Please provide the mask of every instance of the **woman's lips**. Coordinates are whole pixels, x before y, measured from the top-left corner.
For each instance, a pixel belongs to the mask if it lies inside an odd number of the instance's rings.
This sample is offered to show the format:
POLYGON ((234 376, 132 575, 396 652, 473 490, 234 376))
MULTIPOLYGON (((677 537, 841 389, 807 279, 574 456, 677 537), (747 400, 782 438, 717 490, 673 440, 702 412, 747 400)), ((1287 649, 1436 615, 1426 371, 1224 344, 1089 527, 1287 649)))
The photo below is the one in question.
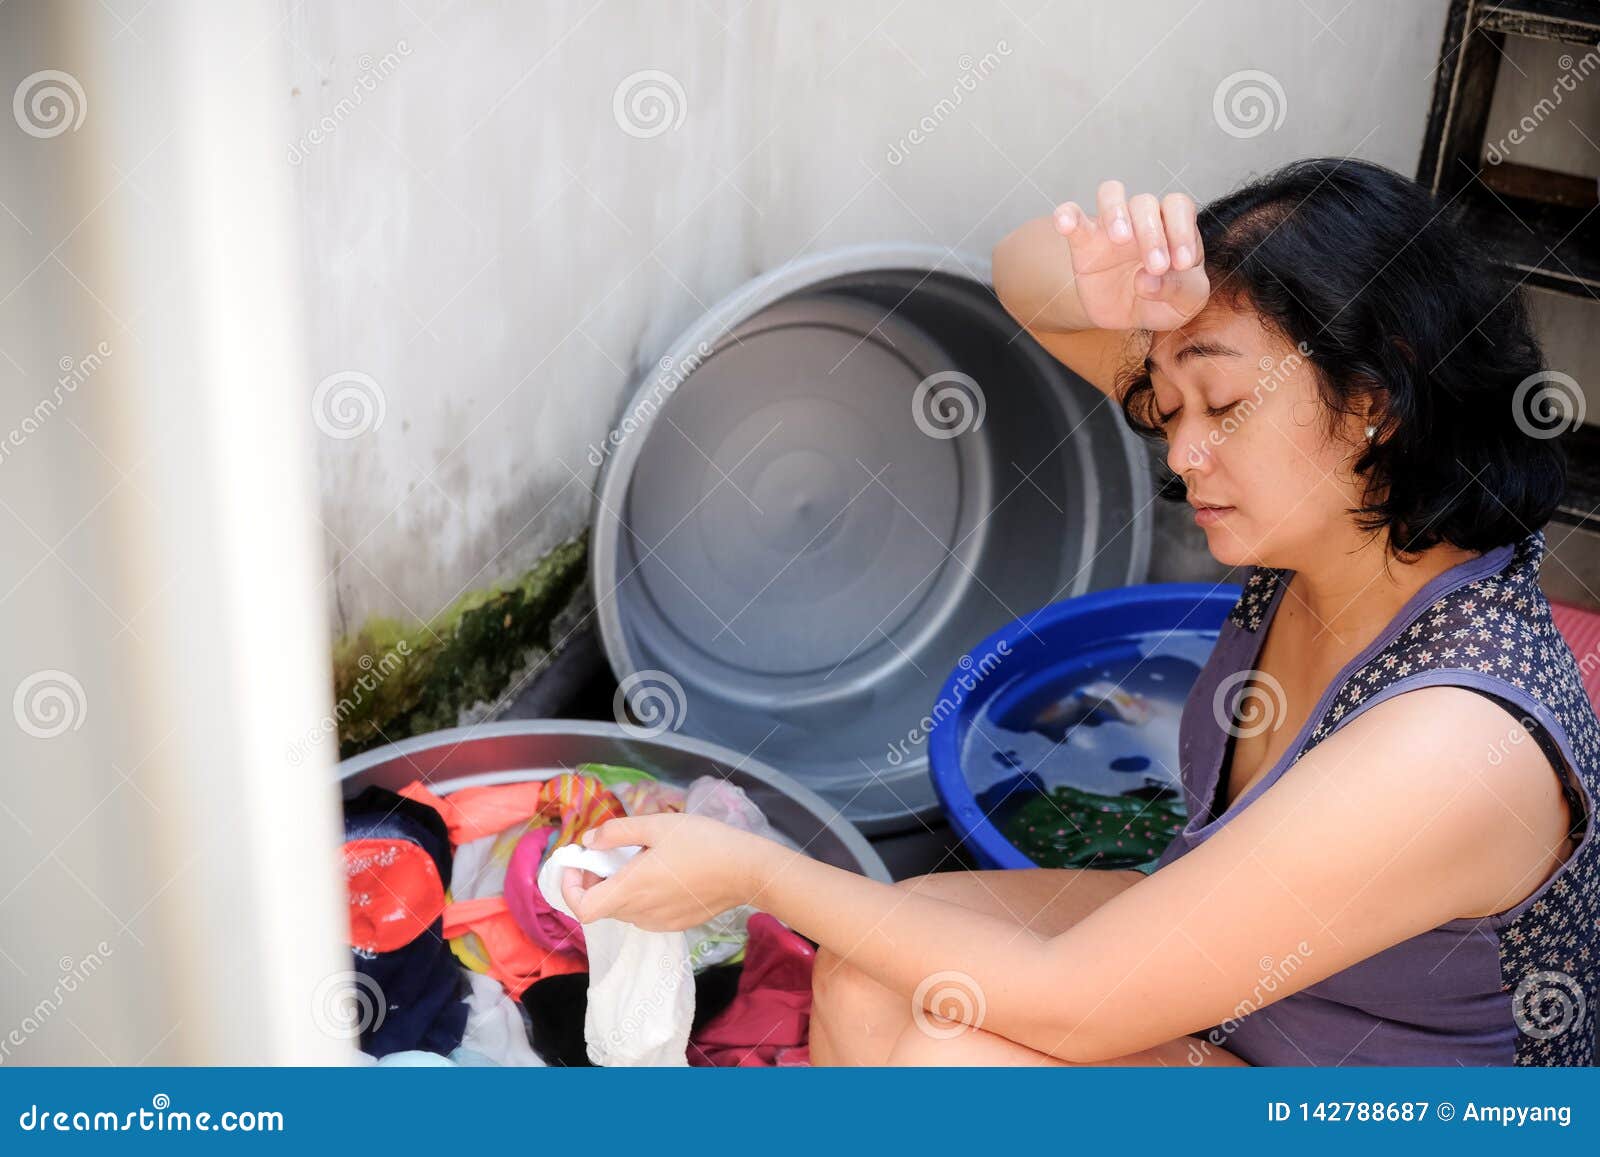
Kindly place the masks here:
POLYGON ((1233 512, 1234 508, 1230 506, 1219 506, 1197 505, 1194 517, 1195 522, 1198 526, 1207 527, 1216 525, 1233 512))

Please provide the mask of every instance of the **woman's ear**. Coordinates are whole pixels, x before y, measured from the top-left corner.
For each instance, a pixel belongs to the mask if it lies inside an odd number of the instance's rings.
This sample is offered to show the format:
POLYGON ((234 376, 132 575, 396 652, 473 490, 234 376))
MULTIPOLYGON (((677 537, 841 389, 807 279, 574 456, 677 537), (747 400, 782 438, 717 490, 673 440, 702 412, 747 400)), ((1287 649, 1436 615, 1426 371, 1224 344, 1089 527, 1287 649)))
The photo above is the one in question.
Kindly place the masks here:
POLYGON ((1363 418, 1365 429, 1374 433, 1368 434, 1369 440, 1375 440, 1377 436, 1377 431, 1381 430, 1386 410, 1382 396, 1373 395, 1367 399, 1363 418))
POLYGON ((1388 389, 1377 381, 1367 379, 1364 384, 1366 388, 1360 391, 1354 414, 1362 424, 1363 441, 1381 441, 1386 417, 1389 411, 1390 397, 1388 389), (1365 431, 1371 429, 1373 433, 1366 436, 1365 431))

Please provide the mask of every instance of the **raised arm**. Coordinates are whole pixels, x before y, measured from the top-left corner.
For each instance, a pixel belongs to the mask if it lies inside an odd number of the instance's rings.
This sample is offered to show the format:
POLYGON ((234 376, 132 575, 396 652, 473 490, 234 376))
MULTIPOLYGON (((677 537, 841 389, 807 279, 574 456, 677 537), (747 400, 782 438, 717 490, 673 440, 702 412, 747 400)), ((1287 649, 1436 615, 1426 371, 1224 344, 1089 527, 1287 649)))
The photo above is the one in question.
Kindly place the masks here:
POLYGON ((1069 200, 1050 215, 1029 220, 1002 239, 992 251, 993 284, 1001 304, 1023 328, 1051 354, 1103 392, 1112 395, 1117 369, 1131 357, 1143 357, 1142 332, 1174 329, 1201 311, 1209 292, 1193 200, 1177 192, 1160 199, 1144 193, 1127 200, 1121 181, 1107 180, 1099 185, 1095 217, 1069 200))

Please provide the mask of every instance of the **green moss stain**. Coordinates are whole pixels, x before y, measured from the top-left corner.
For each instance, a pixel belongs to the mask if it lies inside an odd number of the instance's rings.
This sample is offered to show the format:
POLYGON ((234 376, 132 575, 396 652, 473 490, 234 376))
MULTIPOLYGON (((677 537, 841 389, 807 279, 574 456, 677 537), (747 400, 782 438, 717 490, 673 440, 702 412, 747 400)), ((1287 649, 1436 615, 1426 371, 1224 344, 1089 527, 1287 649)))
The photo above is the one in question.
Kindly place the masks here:
POLYGON ((337 725, 341 759, 377 745, 456 725, 462 712, 475 704, 496 699, 510 689, 511 679, 534 657, 560 641, 551 637, 551 625, 585 581, 588 531, 547 553, 536 566, 515 580, 467 593, 428 622, 408 626, 394 619, 375 617, 335 644, 333 660, 337 725))

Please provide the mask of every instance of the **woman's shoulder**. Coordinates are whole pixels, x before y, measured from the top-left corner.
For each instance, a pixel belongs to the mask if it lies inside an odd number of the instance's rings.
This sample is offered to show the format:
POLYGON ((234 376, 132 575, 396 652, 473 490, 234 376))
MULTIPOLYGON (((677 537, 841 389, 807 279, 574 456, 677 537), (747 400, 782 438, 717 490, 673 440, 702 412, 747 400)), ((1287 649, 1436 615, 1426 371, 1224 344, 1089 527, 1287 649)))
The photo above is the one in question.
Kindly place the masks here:
POLYGON ((1455 686, 1510 703, 1519 712, 1554 724, 1576 748, 1577 761, 1600 770, 1600 738, 1575 659, 1555 624, 1538 581, 1538 566, 1544 550, 1541 532, 1490 553, 1398 618, 1384 638, 1330 689, 1329 709, 1310 738, 1313 744, 1337 730, 1346 719, 1376 702, 1430 684, 1455 686))
POLYGON ((1392 697, 1368 711, 1324 755, 1341 761, 1363 751, 1388 780, 1387 800, 1417 834, 1443 851, 1451 873, 1462 873, 1452 894, 1472 897, 1459 919, 1500 916, 1533 894, 1573 851, 1567 839, 1577 817, 1565 788, 1560 754, 1541 742, 1540 725, 1509 702, 1461 686, 1425 685, 1392 697))

